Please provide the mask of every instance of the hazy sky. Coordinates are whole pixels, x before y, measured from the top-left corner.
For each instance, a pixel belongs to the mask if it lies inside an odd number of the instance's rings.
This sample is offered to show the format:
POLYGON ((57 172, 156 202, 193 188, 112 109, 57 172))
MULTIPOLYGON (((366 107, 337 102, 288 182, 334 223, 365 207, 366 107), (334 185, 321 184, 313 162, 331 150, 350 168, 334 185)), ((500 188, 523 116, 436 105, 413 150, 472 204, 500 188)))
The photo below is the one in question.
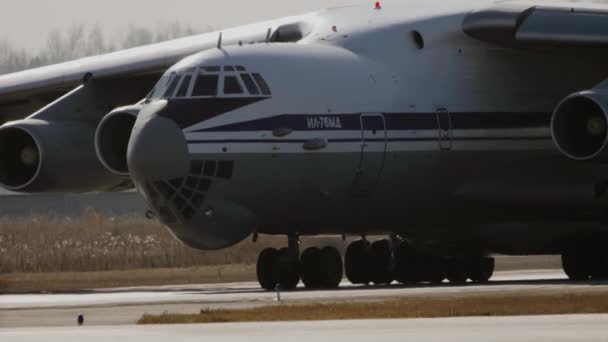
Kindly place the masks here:
POLYGON ((67 28, 76 24, 100 24, 110 37, 120 34, 120 29, 127 27, 131 24, 142 27, 153 28, 165 23, 177 21, 201 30, 210 26, 219 29, 272 18, 309 12, 323 8, 343 5, 373 3, 367 0, 204 0, 60 0, 0 0, 0 38, 8 38, 14 45, 30 49, 35 49, 46 42, 48 31, 57 28, 67 28))

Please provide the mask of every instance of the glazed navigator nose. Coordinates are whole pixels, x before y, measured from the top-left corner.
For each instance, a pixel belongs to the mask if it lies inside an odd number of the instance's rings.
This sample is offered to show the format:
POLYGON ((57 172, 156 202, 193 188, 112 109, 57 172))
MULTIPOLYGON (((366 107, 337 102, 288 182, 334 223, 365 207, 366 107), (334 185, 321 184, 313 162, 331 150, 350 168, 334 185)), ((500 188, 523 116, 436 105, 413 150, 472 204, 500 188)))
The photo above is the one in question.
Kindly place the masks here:
POLYGON ((158 101, 143 108, 135 124, 129 143, 127 154, 127 159, 130 175, 139 183, 169 180, 184 177, 189 171, 189 162, 188 147, 183 132, 173 120, 157 115, 166 108, 166 101, 158 101))

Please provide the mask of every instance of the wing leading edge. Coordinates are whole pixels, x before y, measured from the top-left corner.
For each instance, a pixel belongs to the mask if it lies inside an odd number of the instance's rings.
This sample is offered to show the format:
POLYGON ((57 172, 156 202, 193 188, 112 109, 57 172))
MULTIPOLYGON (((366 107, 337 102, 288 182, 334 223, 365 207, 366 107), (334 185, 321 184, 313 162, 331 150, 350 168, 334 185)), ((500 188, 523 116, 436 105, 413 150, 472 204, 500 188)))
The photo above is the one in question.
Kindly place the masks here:
MULTIPOLYGON (((54 101, 90 79, 94 79, 98 89, 100 83, 111 89, 127 84, 138 89, 150 89, 164 71, 186 56, 216 47, 218 39, 219 31, 107 54, 1 76, 0 77, 0 124, 27 116, 42 109, 49 103, 54 101)), ((277 32, 283 26, 301 21, 305 16, 279 19, 223 31, 223 41, 225 45, 238 44, 260 43, 268 40, 268 30, 277 32)), ((126 101, 134 102, 142 98, 145 92, 137 91, 132 94, 132 98, 127 97, 126 101)), ((73 117, 79 113, 66 113, 62 116, 73 117)), ((97 105, 117 105, 114 103, 105 103, 97 105)), ((80 108, 81 112, 87 108, 80 108)))

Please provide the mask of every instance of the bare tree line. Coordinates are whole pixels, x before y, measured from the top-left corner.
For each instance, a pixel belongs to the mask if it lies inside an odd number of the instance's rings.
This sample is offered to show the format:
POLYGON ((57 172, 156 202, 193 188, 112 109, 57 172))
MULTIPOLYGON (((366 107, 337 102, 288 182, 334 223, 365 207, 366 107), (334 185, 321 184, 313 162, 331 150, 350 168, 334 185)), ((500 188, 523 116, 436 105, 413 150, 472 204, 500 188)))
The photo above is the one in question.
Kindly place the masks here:
POLYGON ((108 38, 99 25, 76 25, 64 31, 56 29, 49 32, 46 45, 35 54, 13 44, 6 38, 0 38, 0 75, 71 60, 154 43, 192 35, 200 33, 188 25, 184 25, 177 22, 172 22, 161 26, 154 30, 135 26, 131 26, 121 31, 118 38, 108 38))

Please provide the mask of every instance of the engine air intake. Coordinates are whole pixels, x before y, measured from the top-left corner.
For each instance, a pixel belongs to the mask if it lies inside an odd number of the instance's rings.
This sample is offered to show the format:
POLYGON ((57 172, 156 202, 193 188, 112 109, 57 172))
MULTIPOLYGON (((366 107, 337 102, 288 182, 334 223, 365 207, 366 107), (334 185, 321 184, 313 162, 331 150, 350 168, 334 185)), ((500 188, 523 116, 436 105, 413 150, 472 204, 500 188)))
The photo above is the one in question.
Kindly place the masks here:
POLYGON ((603 96, 594 92, 582 92, 570 96, 560 103, 553 115, 551 128, 554 141, 560 151, 570 158, 576 160, 588 160, 600 158, 605 154, 608 143, 608 121, 604 105, 603 96))
POLYGON ((18 190, 28 184, 34 179, 40 168, 41 151, 39 145, 31 134, 21 128, 13 127, 3 129, 0 133, 0 184, 9 189, 18 190))

